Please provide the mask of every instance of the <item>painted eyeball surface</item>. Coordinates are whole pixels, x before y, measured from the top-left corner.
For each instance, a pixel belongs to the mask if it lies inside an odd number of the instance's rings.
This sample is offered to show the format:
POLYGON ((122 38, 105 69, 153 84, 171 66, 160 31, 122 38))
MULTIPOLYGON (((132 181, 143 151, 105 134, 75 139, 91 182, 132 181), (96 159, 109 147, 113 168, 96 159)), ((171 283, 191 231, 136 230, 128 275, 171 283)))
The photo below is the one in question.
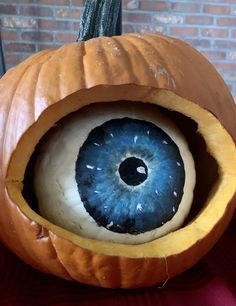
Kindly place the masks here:
POLYGON ((195 184, 195 171, 193 159, 183 135, 173 123, 159 112, 155 106, 139 103, 119 102, 121 103, 96 104, 86 107, 62 120, 58 124, 45 138, 41 146, 35 169, 34 187, 41 215, 53 223, 85 237, 122 243, 137 244, 149 241, 164 235, 180 227, 183 223, 190 210, 193 197, 193 191, 195 184))

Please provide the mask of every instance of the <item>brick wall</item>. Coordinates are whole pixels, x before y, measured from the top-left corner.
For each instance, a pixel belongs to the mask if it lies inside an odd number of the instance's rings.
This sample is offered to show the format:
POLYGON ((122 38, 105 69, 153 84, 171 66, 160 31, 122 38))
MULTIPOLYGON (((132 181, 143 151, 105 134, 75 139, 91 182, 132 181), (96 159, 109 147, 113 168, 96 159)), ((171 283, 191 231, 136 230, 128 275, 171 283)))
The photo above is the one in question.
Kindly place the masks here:
MULTIPOLYGON (((180 38, 186 41, 199 50, 214 64, 229 86, 234 96, 236 96, 236 0, 170 0, 166 1, 152 0, 123 0, 123 32, 158 32, 180 38)), ((75 41, 78 30, 80 18, 84 2, 84 0, 0 0, 1 30, 5 59, 7 68, 14 66, 32 53, 51 47, 56 46, 75 41)))

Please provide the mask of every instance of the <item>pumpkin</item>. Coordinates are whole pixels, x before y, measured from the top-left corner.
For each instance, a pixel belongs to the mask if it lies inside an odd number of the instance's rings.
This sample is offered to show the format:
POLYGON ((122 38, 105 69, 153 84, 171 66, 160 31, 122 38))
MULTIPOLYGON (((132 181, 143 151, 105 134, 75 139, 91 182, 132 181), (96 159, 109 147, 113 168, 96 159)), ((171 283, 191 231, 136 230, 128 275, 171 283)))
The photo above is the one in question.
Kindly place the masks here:
POLYGON ((0 236, 3 242, 25 262, 44 272, 53 274, 65 279, 108 288, 133 288, 152 285, 163 282, 189 268, 205 255, 219 238, 229 223, 235 207, 236 169, 236 151, 235 147, 236 133, 236 111, 233 99, 225 83, 212 65, 198 52, 182 41, 165 36, 154 34, 130 34, 122 36, 99 37, 40 52, 32 56, 7 72, 1 80, 0 129, 1 164, 0 169, 0 236), (203 154, 212 156, 200 162, 200 187, 198 193, 198 199, 204 192, 203 203, 191 219, 178 229, 152 241, 135 245, 101 241, 80 236, 50 222, 32 209, 23 194, 23 185, 26 169, 35 148, 39 141, 53 125, 61 119, 85 106, 98 102, 111 103, 119 101, 150 103, 162 108, 182 122, 187 122, 185 129, 187 134, 191 126, 195 126, 195 132, 201 135, 203 145, 195 146, 196 155, 201 161, 203 154), (204 186, 210 186, 209 190, 204 191, 204 186), (206 182, 214 174, 210 184, 206 182), (204 145, 208 153, 203 152, 204 145))

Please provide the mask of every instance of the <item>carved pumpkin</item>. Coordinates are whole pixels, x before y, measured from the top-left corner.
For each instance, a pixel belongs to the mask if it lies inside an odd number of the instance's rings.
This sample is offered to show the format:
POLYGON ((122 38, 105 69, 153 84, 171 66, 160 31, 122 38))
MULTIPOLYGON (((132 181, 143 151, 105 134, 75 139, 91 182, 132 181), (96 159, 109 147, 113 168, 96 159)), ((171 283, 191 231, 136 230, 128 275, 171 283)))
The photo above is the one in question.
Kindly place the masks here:
MULTIPOLYGON (((27 263, 44 272, 53 274, 66 279, 109 288, 131 288, 151 285, 162 282, 192 266, 207 253, 219 238, 228 224, 235 208, 236 168, 236 151, 234 142, 236 138, 236 111, 234 102, 228 88, 213 66, 199 53, 184 42, 161 35, 148 35, 131 34, 115 37, 101 37, 82 42, 69 44, 57 49, 43 51, 32 56, 16 67, 12 69, 1 79, 0 130, 1 161, 0 172, 0 237, 8 247, 27 263), (218 174, 214 177, 203 203, 196 214, 183 227, 150 242, 134 245, 95 240, 75 234, 51 223, 33 210, 22 195, 23 185, 26 167, 37 144, 44 135, 58 120, 90 103, 124 101, 149 103, 162 107, 184 120, 194 122, 206 145, 207 150, 214 160, 218 174)), ((201 174, 201 188, 208 184, 209 175, 201 174)), ((211 172, 212 163, 204 162, 201 171, 211 172)), ((202 147, 195 149, 201 160, 202 147)))

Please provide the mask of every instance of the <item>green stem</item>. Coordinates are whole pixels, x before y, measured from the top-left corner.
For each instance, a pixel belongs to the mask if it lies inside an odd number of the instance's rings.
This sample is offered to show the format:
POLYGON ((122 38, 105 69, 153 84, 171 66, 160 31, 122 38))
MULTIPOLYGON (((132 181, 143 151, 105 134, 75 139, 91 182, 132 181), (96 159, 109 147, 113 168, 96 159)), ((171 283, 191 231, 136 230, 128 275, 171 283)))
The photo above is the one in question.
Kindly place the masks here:
POLYGON ((86 0, 85 6, 80 24, 79 34, 77 40, 78 41, 83 41, 88 40, 95 37, 102 36, 112 36, 121 34, 121 0, 86 0))

